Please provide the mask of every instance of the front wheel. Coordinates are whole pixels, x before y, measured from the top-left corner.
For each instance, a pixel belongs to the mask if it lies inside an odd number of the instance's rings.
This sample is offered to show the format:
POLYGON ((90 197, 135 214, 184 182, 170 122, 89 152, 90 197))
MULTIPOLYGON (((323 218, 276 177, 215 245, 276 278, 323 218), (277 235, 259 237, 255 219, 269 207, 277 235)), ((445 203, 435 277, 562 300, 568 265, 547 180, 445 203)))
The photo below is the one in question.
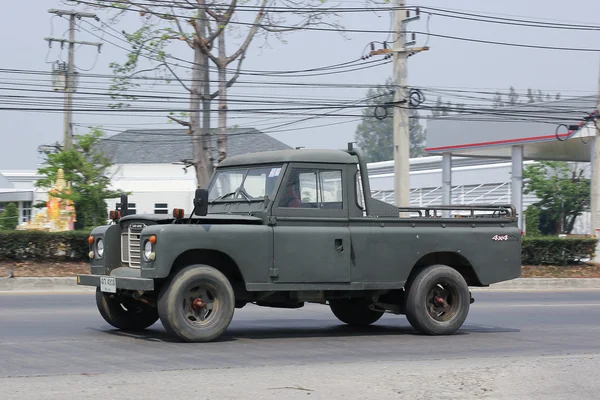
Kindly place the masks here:
POLYGON ((407 289, 406 306, 406 316, 410 324, 416 329, 422 333, 430 335, 444 335, 453 333, 460 328, 466 319, 470 306, 470 295, 467 283, 460 273, 450 267, 443 265, 432 265, 419 272, 407 289))
POLYGON ((156 308, 144 303, 138 302, 132 299, 114 294, 101 292, 98 287, 96 290, 96 302, 99 311, 104 320, 114 327, 122 330, 131 331, 141 331, 153 325, 159 318, 158 313, 156 308))
POLYGON ((364 326, 372 324, 382 318, 383 312, 370 309, 370 304, 365 298, 349 298, 347 299, 338 299, 330 300, 329 303, 331 309, 334 315, 341 321, 349 325, 360 326, 364 326))
POLYGON ((228 327, 233 317, 235 306, 235 298, 233 289, 227 277, 213 267, 202 265, 193 265, 180 270, 161 290, 158 299, 158 312, 162 323, 166 330, 187 342, 208 342, 217 339, 228 327))

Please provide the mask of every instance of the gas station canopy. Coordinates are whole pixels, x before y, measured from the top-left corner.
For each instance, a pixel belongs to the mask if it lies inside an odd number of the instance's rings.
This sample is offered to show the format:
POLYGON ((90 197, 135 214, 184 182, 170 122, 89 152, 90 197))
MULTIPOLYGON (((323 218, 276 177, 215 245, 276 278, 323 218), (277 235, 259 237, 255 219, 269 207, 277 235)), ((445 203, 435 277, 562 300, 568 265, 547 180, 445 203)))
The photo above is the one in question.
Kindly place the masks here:
POLYGON ((508 108, 492 109, 493 115, 486 115, 466 113, 429 120, 427 124, 427 152, 435 154, 448 153, 459 156, 502 158, 511 158, 512 146, 519 146, 523 147, 523 158, 531 160, 544 160, 586 162, 590 162, 591 148, 590 140, 597 133, 595 124, 597 96, 587 96, 562 100, 508 108))

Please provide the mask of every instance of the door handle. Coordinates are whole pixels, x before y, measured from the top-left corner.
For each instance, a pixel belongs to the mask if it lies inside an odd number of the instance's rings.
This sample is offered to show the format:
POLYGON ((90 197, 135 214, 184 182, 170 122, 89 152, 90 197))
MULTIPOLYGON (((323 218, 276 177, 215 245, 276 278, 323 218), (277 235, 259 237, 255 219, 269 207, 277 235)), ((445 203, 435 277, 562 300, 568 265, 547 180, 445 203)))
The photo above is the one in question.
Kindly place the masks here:
POLYGON ((335 239, 335 250, 338 252, 343 252, 343 243, 342 239, 335 239))

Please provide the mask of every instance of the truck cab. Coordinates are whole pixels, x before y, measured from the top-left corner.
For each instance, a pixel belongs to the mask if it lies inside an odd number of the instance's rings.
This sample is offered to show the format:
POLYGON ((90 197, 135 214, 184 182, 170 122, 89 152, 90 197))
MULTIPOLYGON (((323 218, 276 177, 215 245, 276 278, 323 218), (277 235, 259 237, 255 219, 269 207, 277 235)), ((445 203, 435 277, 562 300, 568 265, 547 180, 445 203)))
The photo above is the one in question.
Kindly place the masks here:
POLYGON ((219 164, 207 188, 197 190, 191 214, 175 208, 172 215, 128 215, 127 206, 112 213, 113 223, 93 229, 89 239, 91 273, 78 275, 78 284, 95 286, 98 309, 107 322, 120 329, 143 330, 160 319, 167 331, 186 341, 209 341, 217 339, 227 328, 236 309, 251 304, 268 307, 299 308, 308 302, 328 305, 339 320, 350 325, 368 325, 374 323, 385 313, 404 315, 416 330, 429 334, 449 334, 461 328, 472 302, 469 286, 485 286, 520 276, 520 236, 514 207, 493 205, 399 208, 371 197, 366 165, 360 150, 350 147, 346 150, 289 150, 249 154, 228 158, 219 164))

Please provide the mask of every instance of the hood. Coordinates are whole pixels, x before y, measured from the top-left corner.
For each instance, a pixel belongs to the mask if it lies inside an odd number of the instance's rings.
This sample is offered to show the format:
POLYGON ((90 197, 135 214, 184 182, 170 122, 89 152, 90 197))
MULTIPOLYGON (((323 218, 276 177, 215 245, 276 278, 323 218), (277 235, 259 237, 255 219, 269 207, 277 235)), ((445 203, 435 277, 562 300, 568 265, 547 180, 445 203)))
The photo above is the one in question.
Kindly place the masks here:
MULTIPOLYGON (((224 214, 209 214, 203 217, 197 216, 192 216, 192 224, 246 224, 259 225, 263 223, 263 219, 258 217, 246 215, 224 214)), ((157 224, 172 224, 175 220, 172 216, 163 214, 136 214, 126 216, 120 219, 119 223, 131 221, 145 221, 154 222, 157 224)), ((188 214, 184 216, 185 224, 190 216, 188 214)))

